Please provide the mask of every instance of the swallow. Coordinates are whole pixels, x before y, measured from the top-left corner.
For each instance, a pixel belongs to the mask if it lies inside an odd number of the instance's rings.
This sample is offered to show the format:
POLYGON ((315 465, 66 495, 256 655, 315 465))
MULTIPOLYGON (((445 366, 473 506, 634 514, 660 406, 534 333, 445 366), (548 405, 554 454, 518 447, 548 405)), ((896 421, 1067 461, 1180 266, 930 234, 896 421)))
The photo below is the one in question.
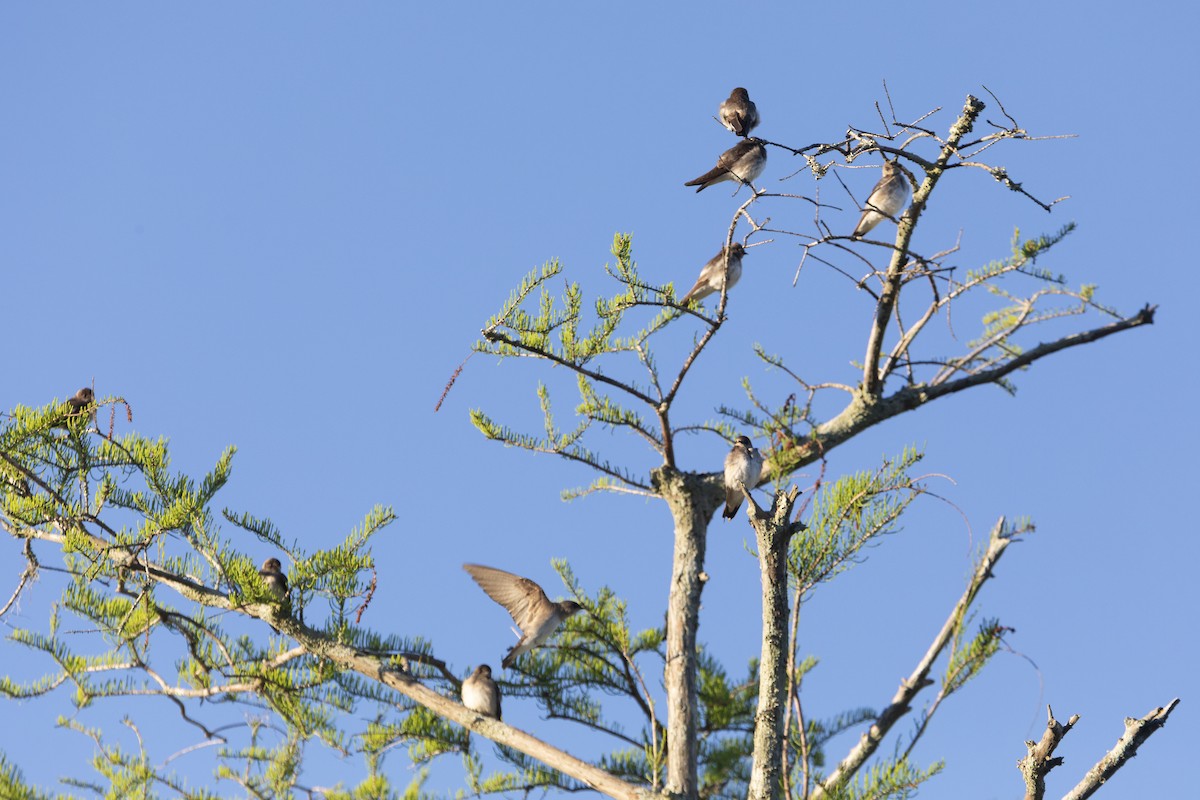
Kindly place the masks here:
POLYGON ((463 705, 469 709, 485 716, 501 720, 501 699, 499 689, 492 677, 492 671, 489 665, 483 664, 476 668, 471 675, 464 680, 461 687, 461 696, 463 705))
POLYGON ((746 139, 721 154, 715 168, 695 179, 684 184, 686 186, 698 186, 697 193, 717 183, 728 180, 749 184, 760 175, 765 165, 767 157, 766 149, 758 140, 746 139))
MULTIPOLYGON (((692 300, 700 300, 715 293, 719 293, 726 276, 726 248, 723 247, 702 269, 696 283, 680 301, 681 306, 692 300)), ((737 283, 742 273, 742 260, 746 249, 739 243, 733 243, 728 248, 728 278, 727 291, 737 283)))
POLYGON ((855 239, 860 238, 870 231, 884 219, 895 218, 906 205, 910 188, 909 183, 895 161, 885 161, 882 171, 882 176, 868 197, 862 216, 852 235, 855 239))
POLYGON ((541 587, 532 580, 494 568, 476 564, 464 564, 463 567, 488 596, 507 610, 523 634, 519 642, 510 649, 502 661, 502 666, 507 669, 513 664, 516 658, 545 642, 566 618, 582 610, 582 606, 574 601, 551 602, 541 587))
POLYGON ((65 420, 61 420, 52 427, 66 427, 66 423, 72 424, 81 419, 85 419, 94 424, 96 417, 96 409, 92 406, 94 402, 94 391, 88 387, 84 387, 66 401, 65 420))
POLYGON ((259 573, 273 596, 281 600, 287 595, 289 587, 286 575, 282 572, 281 563, 278 558, 269 558, 264 561, 259 573))
POLYGON ((756 486, 761 476, 764 460, 761 452, 756 449, 748 437, 739 435, 724 462, 724 480, 726 504, 723 514, 724 519, 733 519, 743 500, 742 486, 751 489, 756 486))
POLYGON ((30 484, 27 478, 22 475, 16 475, 14 476, 4 476, 4 481, 9 487, 18 497, 27 498, 31 496, 32 492, 30 484))
POLYGON ((721 103, 719 109, 719 118, 722 124, 732 132, 741 137, 747 137, 760 121, 756 106, 749 98, 747 90, 740 87, 734 89, 728 99, 721 103))

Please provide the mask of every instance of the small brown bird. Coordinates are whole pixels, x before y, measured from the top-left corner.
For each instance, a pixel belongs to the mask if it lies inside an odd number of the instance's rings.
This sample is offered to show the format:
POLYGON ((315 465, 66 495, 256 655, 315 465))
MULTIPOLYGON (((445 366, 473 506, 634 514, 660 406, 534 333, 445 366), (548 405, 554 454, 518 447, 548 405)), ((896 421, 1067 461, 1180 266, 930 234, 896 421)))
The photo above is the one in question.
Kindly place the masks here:
POLYGON ((885 219, 895 218, 906 205, 910 188, 909 183, 895 161, 885 161, 882 171, 882 176, 868 198, 861 218, 852 235, 853 238, 860 238, 885 219))
POLYGON ((523 634, 519 642, 510 649, 502 662, 503 668, 509 668, 517 657, 544 643, 566 618, 582 610, 582 606, 570 600, 551 603, 540 586, 530 579, 487 566, 467 563, 463 567, 488 596, 507 610, 523 634))
POLYGON ((483 664, 476 668, 472 674, 463 681, 461 688, 461 695, 463 706, 482 715, 501 720, 501 699, 499 689, 492 677, 492 671, 489 665, 483 664))
POLYGON ((4 483, 18 496, 24 498, 30 497, 32 493, 29 481, 24 475, 17 475, 15 476, 3 476, 4 483))
MULTIPOLYGON (((73 423, 85 419, 94 425, 96 417, 96 409, 92 406, 95 399, 93 390, 87 386, 79 390, 73 397, 68 398, 66 412, 67 421, 73 423)), ((66 427, 60 424, 55 427, 66 427)))
MULTIPOLYGON (((719 293, 726 276, 726 250, 724 246, 703 268, 695 284, 679 302, 684 305, 693 300, 700 300, 712 294, 719 293)), ((728 291, 738 282, 742 273, 742 260, 746 250, 742 244, 734 242, 728 249, 728 291)))
POLYGON ((749 98, 746 88, 739 87, 734 89, 728 99, 721 103, 719 109, 719 119, 725 127, 738 136, 745 137, 758 125, 760 121, 756 106, 749 98))
POLYGON ((733 519, 744 498, 742 485, 751 490, 757 484, 761 476, 764 460, 761 452, 754 448, 750 439, 745 436, 738 436, 724 463, 724 480, 726 504, 723 514, 724 519, 733 519))
POLYGON ((767 157, 766 149, 758 140, 746 139, 721 154, 715 168, 695 179, 684 184, 686 186, 698 186, 697 192, 723 181, 729 180, 749 184, 760 175, 765 165, 767 157))
POLYGON ((259 572, 271 593, 277 598, 282 600, 287 595, 289 587, 286 575, 282 572, 280 559, 274 558, 268 558, 264 562, 259 572))

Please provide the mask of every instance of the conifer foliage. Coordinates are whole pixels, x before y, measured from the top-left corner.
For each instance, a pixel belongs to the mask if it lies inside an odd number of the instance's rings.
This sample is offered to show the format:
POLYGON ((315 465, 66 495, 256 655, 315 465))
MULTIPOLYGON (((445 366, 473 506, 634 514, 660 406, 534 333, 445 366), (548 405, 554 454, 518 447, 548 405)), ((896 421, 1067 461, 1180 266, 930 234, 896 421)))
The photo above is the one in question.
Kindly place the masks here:
MULTIPOLYGON (((942 768, 909 757, 945 702, 962 694, 1004 642, 1010 629, 976 603, 1007 545, 1034 530, 1029 520, 997 521, 945 623, 891 698, 871 698, 824 719, 805 711, 801 689, 819 660, 799 647, 800 607, 823 586, 862 562, 881 537, 900 532, 904 512, 931 492, 918 450, 897 445, 894 455, 851 475, 825 476, 829 451, 872 426, 950 394, 990 383, 1014 391, 1016 374, 1045 356, 1153 322, 1153 307, 1125 315, 1097 302, 1095 286, 1074 284, 1046 267, 1073 225, 1028 238, 1014 232, 1010 253, 973 269, 955 269, 953 244, 936 253, 917 250, 913 236, 941 182, 978 170, 1050 212, 1056 201, 1037 199, 990 158, 1007 141, 1034 139, 1015 122, 975 135, 985 103, 969 96, 954 119, 880 117, 881 129, 854 128, 828 141, 797 148, 744 134, 740 147, 796 157, 806 165, 786 194, 754 187, 774 178, 756 159, 753 174, 729 173, 714 191, 734 190, 728 227, 714 235, 714 292, 705 299, 678 300, 674 283, 655 285, 639 272, 630 235, 616 234, 606 269, 613 293, 589 299, 558 260, 528 273, 483 327, 475 350, 497 359, 528 358, 558 370, 535 388, 542 430, 521 431, 481 407, 469 419, 486 438, 581 465, 594 475, 589 484, 564 491, 568 499, 603 491, 664 501, 675 523, 671 574, 643 576, 670 590, 663 626, 635 629, 625 600, 555 560, 564 595, 583 607, 497 680, 506 710, 525 702, 590 734, 603 754, 592 762, 458 703, 461 684, 471 669, 439 659, 436 631, 385 629, 393 620, 367 614, 380 576, 394 569, 371 555, 373 538, 397 519, 389 507, 373 507, 342 540, 317 550, 288 539, 260 511, 223 508, 218 495, 230 479, 234 447, 199 478, 174 472, 166 442, 136 433, 126 399, 103 392, 9 410, 0 421, 0 523, 26 566, 0 614, 6 614, 42 578, 62 589, 38 626, 11 628, 4 648, 35 651, 45 669, 37 679, 0 679, 9 702, 67 694, 78 709, 149 696, 212 752, 212 785, 196 786, 179 777, 130 713, 138 747, 74 718, 62 725, 96 742, 93 764, 63 766, 66 785, 112 797, 292 797, 319 790, 324 798, 428 797, 426 769, 399 783, 386 763, 398 743, 417 766, 448 758, 461 759, 464 792, 476 794, 593 788, 611 797, 885 798, 910 796, 942 768), (847 291, 868 292, 876 308, 860 340, 839 343, 858 370, 854 381, 806 375, 803 352, 780 325, 753 353, 776 380, 761 388, 734 374, 711 419, 677 419, 693 368, 727 324, 728 305, 737 301, 727 254, 762 260, 784 235, 801 246, 797 275, 816 263, 847 276, 847 291), (707 530, 726 495, 719 464, 681 464, 676 445, 681 435, 751 439, 766 458, 757 486, 740 486, 761 569, 762 649, 739 669, 717 662, 698 638, 707 530), (906 206, 860 207, 840 216, 802 186, 881 159, 904 176, 906 206), (978 330, 965 343, 940 338, 931 324, 952 306, 982 309, 978 330), (314 747, 362 759, 360 777, 312 775, 304 759, 314 747), (250 542, 279 554, 286 577, 250 558, 250 542), (611 432, 628 435, 641 455, 605 455, 611 432), (819 478, 801 491, 789 482, 806 465, 817 465, 819 478), (565 374, 577 395, 565 414, 557 394, 565 374), (872 214, 871 231, 856 237, 854 220, 872 214), (229 705, 253 712, 230 728, 229 705), (1067 317, 1081 323, 1062 334, 1067 317)), ((1051 718, 1046 738, 1021 762, 1030 797, 1043 797, 1054 745, 1070 729, 1051 718)), ((0 797, 50 798, 57 792, 32 787, 18 766, 0 756, 0 797)), ((1132 748, 1165 722, 1174 702, 1136 721, 1132 748)), ((737 288, 770 276, 748 270, 737 288)))

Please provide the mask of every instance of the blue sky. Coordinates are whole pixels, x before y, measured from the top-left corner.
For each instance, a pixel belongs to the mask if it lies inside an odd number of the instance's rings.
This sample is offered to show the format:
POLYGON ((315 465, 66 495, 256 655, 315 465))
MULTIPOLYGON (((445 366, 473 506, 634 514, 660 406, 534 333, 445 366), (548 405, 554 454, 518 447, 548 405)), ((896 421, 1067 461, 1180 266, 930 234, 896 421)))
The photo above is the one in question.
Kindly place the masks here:
MULTIPOLYGON (((468 581, 460 562, 495 564, 555 586, 550 557, 568 557, 585 588, 608 584, 629 600, 635 625, 655 625, 665 604, 672 534, 662 504, 606 495, 563 504, 558 491, 591 481, 583 468, 489 444, 467 422, 470 407, 536 434, 535 382, 549 381, 568 425, 571 385, 545 369, 473 357, 439 413, 431 409, 484 323, 526 271, 556 256, 589 294, 616 291, 602 270, 614 232, 630 232, 643 276, 685 290, 719 246, 737 201, 722 184, 699 195, 683 187, 734 141, 711 117, 732 86, 747 86, 763 117, 760 136, 797 146, 840 137, 848 124, 874 128, 885 79, 901 119, 945 107, 932 124, 943 132, 969 92, 990 102, 984 117, 1001 118, 986 85, 1031 134, 1078 133, 1078 139, 1012 143, 987 154, 1039 197, 1072 196, 1048 214, 980 174, 957 176, 931 204, 916 241, 930 251, 963 239, 953 263, 967 269, 1004 255, 1014 226, 1029 234, 1080 224, 1042 265, 1078 283, 1099 283, 1101 300, 1129 314, 1148 301, 1161 305, 1156 325, 1057 355, 1017 376, 1017 397, 984 386, 878 427, 832 454, 830 474, 870 468, 908 444, 923 446, 942 501, 926 500, 862 567, 820 591, 805 610, 801 650, 821 657, 808 701, 816 714, 887 703, 960 593, 972 549, 1000 514, 1032 516, 1039 532, 1008 552, 980 607, 1016 630, 1007 653, 945 709, 914 757, 949 764, 922 797, 1009 797, 1021 791, 1015 762, 1042 730, 1045 705, 1083 718, 1063 743, 1051 790, 1062 794, 1120 735, 1122 720, 1182 695, 1171 722, 1101 794, 1107 799, 1176 795, 1200 731, 1195 719, 1195 525, 1185 508, 1195 485, 1194 379, 1182 365, 1192 303, 1178 292, 1191 260, 1175 194, 1197 179, 1185 138, 1197 126, 1193 10, 1139 16, 1123 5, 1014 2, 998 8, 865 4, 813 10, 720 4, 491 7, 283 4, 4 6, 0 11, 0 93, 7 109, 0 158, 0 301, 7 327, 0 405, 39 404, 91 383, 132 403, 136 431, 170 438, 177 468, 200 473, 231 443, 240 448, 223 504, 267 517, 310 550, 334 544, 376 503, 394 504, 401 519, 376 541, 382 585, 366 623, 386 632, 427 635, 457 668, 499 657, 510 642, 507 618, 468 581), (486 627, 463 622, 479 610, 486 627)), ((847 282, 809 263, 793 289, 799 250, 781 239, 750 251, 721 336, 691 377, 675 419, 712 419, 716 405, 742 403, 741 378, 777 386, 749 349, 758 341, 815 380, 853 381, 871 307, 847 282)), ((702 639, 736 673, 757 653, 758 568, 744 548, 752 533, 742 518, 711 527, 702 639)), ((0 749, 46 786, 63 771, 61 753, 89 753, 84 738, 53 729, 66 698, 22 705, 22 727, 0 735, 0 749)), ((837 201, 847 231, 857 216, 834 180, 776 182, 802 166, 773 149, 762 183, 837 201)), ((683 468, 716 470, 727 446, 710 436, 680 443, 683 468)), ((59 578, 49 574, 7 625, 40 625, 59 578)), ((594 446, 644 473, 654 466, 650 453, 603 433, 594 446)), ((808 205, 763 206, 779 227, 810 225, 808 205)), ((536 735, 559 731, 516 702, 505 710, 536 735)), ((312 783, 355 780, 356 763, 324 765, 312 783)), ((878 173, 846 170, 841 176, 862 198, 878 173)), ((978 313, 966 308, 953 321, 961 340, 977 331, 978 313)), ((20 547, 0 549, 0 574, 19 575, 20 547)), ((13 672, 39 668, 6 647, 13 672)), ((409 770, 398 752, 387 762, 400 782, 409 770)), ((174 763, 205 781, 207 762, 174 763)))

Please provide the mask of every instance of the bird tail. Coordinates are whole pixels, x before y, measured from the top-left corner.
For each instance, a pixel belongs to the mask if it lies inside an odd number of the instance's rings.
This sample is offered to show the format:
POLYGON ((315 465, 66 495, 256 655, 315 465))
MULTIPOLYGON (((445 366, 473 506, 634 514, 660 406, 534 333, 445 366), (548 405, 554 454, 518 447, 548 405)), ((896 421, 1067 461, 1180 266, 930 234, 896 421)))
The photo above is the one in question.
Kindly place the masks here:
POLYGON ((684 184, 686 186, 698 186, 696 191, 699 192, 706 188, 713 183, 717 182, 721 175, 728 171, 719 167, 713 169, 697 178, 684 184))
POLYGON ((731 505, 727 503, 723 512, 723 518, 727 520, 735 517, 737 511, 740 506, 740 502, 738 505, 731 505))
POLYGON ((502 661, 502 667, 506 669, 510 668, 518 657, 528 651, 528 647, 522 647, 522 642, 517 643, 519 644, 512 646, 502 661))

